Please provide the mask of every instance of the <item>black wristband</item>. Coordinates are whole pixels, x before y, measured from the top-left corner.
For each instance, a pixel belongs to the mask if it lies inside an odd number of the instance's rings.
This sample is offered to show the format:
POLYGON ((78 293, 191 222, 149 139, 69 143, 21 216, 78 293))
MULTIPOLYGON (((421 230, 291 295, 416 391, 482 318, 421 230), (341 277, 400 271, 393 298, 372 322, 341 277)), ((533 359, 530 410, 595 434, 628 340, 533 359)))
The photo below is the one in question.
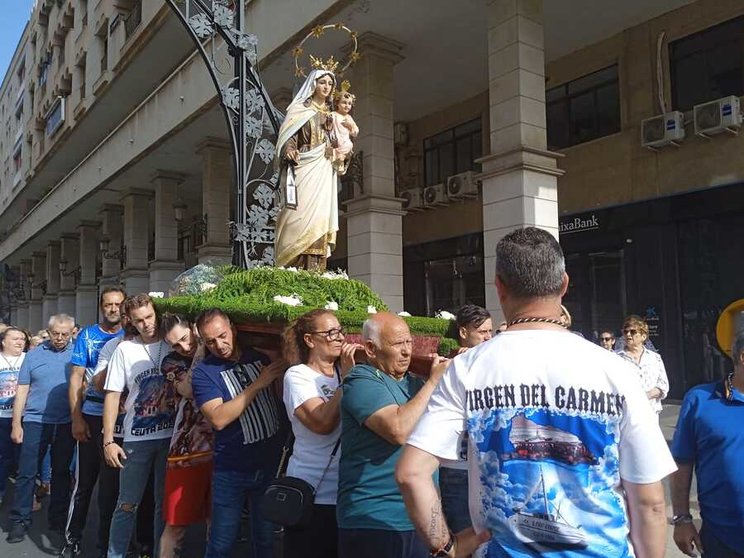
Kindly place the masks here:
POLYGON ((103 443, 103 448, 105 448, 112 444, 116 443, 115 440, 111 440, 103 443))
POLYGON ((688 513, 684 513, 682 514, 678 514, 674 515, 672 519, 670 520, 670 524, 675 526, 680 524, 687 523, 692 523, 693 519, 692 515, 688 513))

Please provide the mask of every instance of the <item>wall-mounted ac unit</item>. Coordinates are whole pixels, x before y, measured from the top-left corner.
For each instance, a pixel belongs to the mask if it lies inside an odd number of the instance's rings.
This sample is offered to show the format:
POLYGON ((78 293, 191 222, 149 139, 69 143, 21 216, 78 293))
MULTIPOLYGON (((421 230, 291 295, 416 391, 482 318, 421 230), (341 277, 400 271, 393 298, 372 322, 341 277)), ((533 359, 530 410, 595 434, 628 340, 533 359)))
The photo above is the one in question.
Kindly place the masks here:
POLYGON ((405 199, 402 205, 402 209, 410 212, 423 211, 423 190, 420 188, 414 188, 412 189, 404 190, 400 192, 400 198, 405 199))
POLYGON ((450 199, 454 199, 477 196, 478 192, 478 182, 475 178, 475 173, 471 170, 448 177, 447 182, 447 197, 450 199))
POLYGON ((738 129, 742 124, 742 117, 739 98, 736 96, 729 96, 711 102, 695 105, 693 109, 694 115, 694 126, 696 135, 705 136, 713 135, 727 131, 736 134, 738 129))
POLYGON ((684 116, 682 112, 678 111, 674 111, 643 120, 641 124, 642 146, 653 149, 669 145, 676 145, 685 138, 684 121, 684 116))
POLYGON ((446 190, 445 185, 440 183, 435 185, 426 187, 423 191, 423 202, 425 207, 433 207, 446 205, 447 201, 446 190))

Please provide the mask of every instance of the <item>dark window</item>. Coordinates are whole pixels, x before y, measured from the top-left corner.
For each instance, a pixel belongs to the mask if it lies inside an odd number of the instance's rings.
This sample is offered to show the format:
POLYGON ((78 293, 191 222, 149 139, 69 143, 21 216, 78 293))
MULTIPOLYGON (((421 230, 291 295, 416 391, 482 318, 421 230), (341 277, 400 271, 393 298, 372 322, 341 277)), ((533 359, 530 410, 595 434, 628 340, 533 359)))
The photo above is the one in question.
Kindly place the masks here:
POLYGON ((675 110, 689 110, 695 105, 730 95, 744 96, 744 17, 740 17, 670 43, 670 64, 672 87, 672 99, 675 110))
POLYGON ((546 110, 548 141, 549 148, 557 149, 564 148, 618 132, 621 127, 618 69, 616 64, 546 91, 546 110))
POLYGON ((425 186, 428 186, 445 182, 449 176, 471 170, 480 171, 480 166, 474 161, 482 156, 482 137, 481 122, 480 118, 465 123, 425 139, 424 146, 425 186))

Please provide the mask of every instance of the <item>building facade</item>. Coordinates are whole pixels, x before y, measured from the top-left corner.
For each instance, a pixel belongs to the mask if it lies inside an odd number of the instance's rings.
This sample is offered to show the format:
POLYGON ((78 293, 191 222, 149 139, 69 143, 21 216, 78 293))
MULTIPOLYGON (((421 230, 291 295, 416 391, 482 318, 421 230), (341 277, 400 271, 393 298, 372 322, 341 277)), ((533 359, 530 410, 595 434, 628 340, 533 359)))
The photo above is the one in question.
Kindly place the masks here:
MULTIPOLYGON (((362 169, 341 188, 343 214, 338 246, 330 263, 373 286, 393 309, 428 315, 472 301, 499 313, 493 282, 495 245, 506 232, 524 224, 542 226, 561 238, 572 283, 566 301, 577 329, 590 339, 606 328, 618 331, 624 314, 646 315, 670 373, 673 396, 680 397, 689 386, 720 375, 726 363, 715 347, 714 326, 719 311, 740 295, 736 281, 735 235, 744 215, 742 139, 730 100, 744 96, 744 5, 734 0, 667 0, 612 2, 521 0, 433 0, 400 4, 389 0, 253 0, 246 4, 246 19, 258 39, 261 76, 279 109, 287 105, 295 86, 292 48, 316 25, 342 21, 358 33, 362 57, 347 75, 357 99, 353 114, 362 131, 354 143, 362 169), (703 129, 693 107, 718 100, 728 125, 703 129), (659 128, 643 121, 666 113, 659 128)), ((166 291, 171 278, 198 262, 227 262, 231 258, 232 172, 227 129, 215 88, 188 34, 163 0, 40 0, 36 5, 0 89, 0 154, 0 259, 5 267, 1 297, 3 317, 26 328, 39 329, 50 314, 65 310, 83 324, 96 320, 96 298, 102 284, 122 284, 129 292, 166 291)))

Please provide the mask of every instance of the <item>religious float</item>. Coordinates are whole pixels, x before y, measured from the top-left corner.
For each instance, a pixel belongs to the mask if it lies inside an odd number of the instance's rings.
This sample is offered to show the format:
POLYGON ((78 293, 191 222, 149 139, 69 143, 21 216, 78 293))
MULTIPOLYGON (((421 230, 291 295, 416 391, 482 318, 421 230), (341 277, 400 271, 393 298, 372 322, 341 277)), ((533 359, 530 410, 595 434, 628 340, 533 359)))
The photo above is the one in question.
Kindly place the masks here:
MULTIPOLYGON (((241 341, 257 348, 275 350, 280 347, 282 333, 287 324, 300 315, 317 308, 326 308, 333 311, 346 332, 347 341, 361 343, 362 324, 372 313, 389 310, 382 299, 364 283, 350 278, 342 271, 308 271, 294 268, 258 267, 248 270, 230 266, 215 267, 207 265, 198 265, 180 275, 174 282, 167 296, 154 298, 159 312, 176 312, 193 318, 201 311, 216 307, 224 311, 236 325, 241 337, 241 341)), ((433 353, 447 355, 457 348, 454 323, 451 319, 422 317, 402 315, 413 335, 413 353, 411 372, 427 375, 433 353)))

